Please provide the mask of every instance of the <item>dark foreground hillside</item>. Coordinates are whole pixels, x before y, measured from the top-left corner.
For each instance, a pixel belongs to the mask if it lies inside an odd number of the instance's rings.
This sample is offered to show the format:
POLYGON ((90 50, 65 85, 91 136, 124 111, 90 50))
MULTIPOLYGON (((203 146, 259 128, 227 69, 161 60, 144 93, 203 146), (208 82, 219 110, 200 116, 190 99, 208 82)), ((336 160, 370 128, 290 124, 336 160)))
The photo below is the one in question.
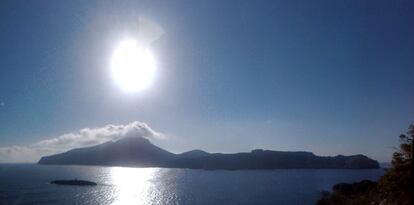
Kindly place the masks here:
POLYGON ((413 149, 414 125, 411 125, 406 135, 401 135, 400 138, 401 143, 400 146, 400 150, 393 154, 392 168, 377 182, 374 182, 366 180, 351 184, 344 183, 336 184, 333 188, 332 192, 324 195, 317 203, 317 205, 395 205, 408 205, 413 204, 412 197, 412 185, 413 176, 412 178, 413 166, 412 162, 413 156, 413 149))

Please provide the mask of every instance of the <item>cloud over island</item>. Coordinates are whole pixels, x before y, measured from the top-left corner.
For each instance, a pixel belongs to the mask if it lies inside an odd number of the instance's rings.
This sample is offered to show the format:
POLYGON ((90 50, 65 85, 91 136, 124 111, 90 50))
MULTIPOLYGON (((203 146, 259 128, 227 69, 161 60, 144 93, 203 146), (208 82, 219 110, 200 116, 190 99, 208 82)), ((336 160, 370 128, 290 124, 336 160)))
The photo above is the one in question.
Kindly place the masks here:
POLYGON ((54 138, 43 140, 33 144, 25 146, 16 146, 0 147, 0 163, 17 162, 35 162, 39 160, 41 156, 50 155, 66 151, 75 148, 92 146, 109 141, 115 141, 123 137, 136 136, 144 137, 150 139, 163 139, 166 135, 155 131, 144 122, 135 121, 125 125, 114 125, 110 124, 102 127, 94 128, 86 128, 82 129, 77 132, 64 134, 54 138))

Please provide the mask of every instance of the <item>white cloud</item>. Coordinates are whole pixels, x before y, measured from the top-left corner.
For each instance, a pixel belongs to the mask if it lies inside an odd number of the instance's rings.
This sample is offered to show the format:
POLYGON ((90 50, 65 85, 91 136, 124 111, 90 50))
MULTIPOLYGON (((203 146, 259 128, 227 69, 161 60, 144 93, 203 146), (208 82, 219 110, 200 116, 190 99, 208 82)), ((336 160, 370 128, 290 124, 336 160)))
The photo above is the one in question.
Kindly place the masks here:
POLYGON ((0 162, 35 162, 39 160, 41 156, 51 155, 69 150, 75 148, 91 146, 103 143, 109 141, 115 141, 123 137, 138 136, 153 139, 163 139, 164 135, 151 129, 146 123, 136 121, 125 125, 108 125, 98 128, 84 128, 75 133, 64 134, 55 138, 40 141, 36 143, 26 146, 18 146, 0 147, 0 162))
POLYGON ((143 16, 139 16, 138 20, 137 29, 138 29, 136 35, 137 39, 139 43, 146 47, 152 43, 157 40, 164 34, 164 30, 163 29, 159 24, 152 20, 143 16))

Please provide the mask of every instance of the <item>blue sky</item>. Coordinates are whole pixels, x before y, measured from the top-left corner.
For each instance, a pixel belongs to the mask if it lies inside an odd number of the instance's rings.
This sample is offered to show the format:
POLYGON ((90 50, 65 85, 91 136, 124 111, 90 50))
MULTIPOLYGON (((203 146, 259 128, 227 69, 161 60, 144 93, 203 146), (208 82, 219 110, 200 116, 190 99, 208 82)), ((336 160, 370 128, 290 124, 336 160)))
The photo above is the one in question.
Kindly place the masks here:
POLYGON ((61 1, 2 1, 0 9, 0 147, 22 146, 87 128, 103 127, 108 124, 127 124, 134 121, 145 122, 153 129, 169 137, 155 143, 175 153, 197 148, 213 152, 237 152, 260 148, 279 150, 308 150, 320 155, 353 154, 362 153, 381 161, 389 160, 397 142, 397 138, 414 120, 414 37, 413 15, 414 1, 304 1, 61 1), (131 94, 122 92, 111 79, 109 65, 113 50, 125 34, 136 27, 138 16, 144 16, 159 24, 166 33, 150 46, 158 62, 156 77, 151 86, 142 92, 131 94))

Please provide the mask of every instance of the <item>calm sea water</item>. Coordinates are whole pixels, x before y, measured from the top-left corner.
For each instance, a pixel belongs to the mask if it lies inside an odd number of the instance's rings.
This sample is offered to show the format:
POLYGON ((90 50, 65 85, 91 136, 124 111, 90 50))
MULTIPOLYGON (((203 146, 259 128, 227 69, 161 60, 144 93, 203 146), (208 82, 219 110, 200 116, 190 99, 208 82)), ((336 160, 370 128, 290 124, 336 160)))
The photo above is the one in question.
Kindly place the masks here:
POLYGON ((258 204, 286 204, 293 205, 314 204, 324 190, 329 190, 337 182, 353 182, 365 179, 376 180, 385 173, 382 169, 362 170, 250 170, 227 171, 221 170, 216 171, 181 169, 149 168, 100 167, 94 166, 52 166, 29 164, 0 164, 0 204, 133 204, 258 204), (89 187, 66 186, 49 184, 50 180, 61 179, 75 179, 73 178, 95 181, 99 186, 89 187))

